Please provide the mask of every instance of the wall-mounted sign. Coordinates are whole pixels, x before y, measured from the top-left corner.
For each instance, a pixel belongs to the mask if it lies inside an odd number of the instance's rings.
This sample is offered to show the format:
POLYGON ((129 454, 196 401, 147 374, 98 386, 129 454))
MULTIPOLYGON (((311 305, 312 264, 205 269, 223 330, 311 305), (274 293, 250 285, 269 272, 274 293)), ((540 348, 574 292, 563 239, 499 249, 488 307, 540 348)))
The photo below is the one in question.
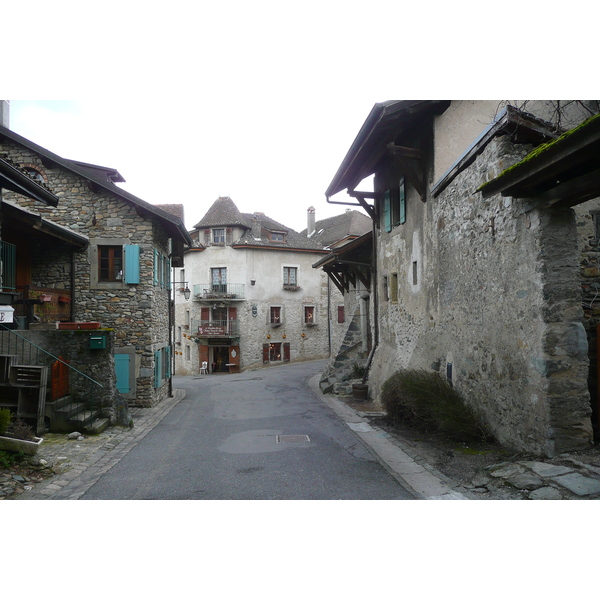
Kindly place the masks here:
POLYGON ((6 305, 0 305, 0 323, 13 323, 13 319, 14 309, 12 306, 6 305))

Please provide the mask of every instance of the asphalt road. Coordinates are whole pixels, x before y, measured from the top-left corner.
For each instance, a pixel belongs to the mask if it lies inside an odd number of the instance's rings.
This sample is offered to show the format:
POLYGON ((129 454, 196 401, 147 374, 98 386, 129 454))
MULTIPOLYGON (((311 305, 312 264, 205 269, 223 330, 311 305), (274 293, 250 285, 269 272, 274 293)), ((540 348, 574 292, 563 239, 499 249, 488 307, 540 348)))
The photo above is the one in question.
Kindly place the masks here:
POLYGON ((186 396, 125 456, 84 494, 80 499, 254 499, 410 499, 414 498, 380 464, 351 430, 308 388, 307 381, 325 367, 325 361, 312 361, 307 363, 287 364, 243 373, 174 378, 174 387, 186 389, 186 396))

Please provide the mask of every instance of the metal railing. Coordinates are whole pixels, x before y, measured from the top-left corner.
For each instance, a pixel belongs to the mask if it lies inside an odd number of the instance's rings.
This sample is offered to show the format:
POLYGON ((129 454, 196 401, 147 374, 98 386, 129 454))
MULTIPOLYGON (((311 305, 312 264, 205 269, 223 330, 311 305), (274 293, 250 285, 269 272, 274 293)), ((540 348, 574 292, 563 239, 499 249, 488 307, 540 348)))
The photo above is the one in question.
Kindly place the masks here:
POLYGON ((239 335, 239 320, 201 320, 196 323, 198 323, 196 331, 197 335, 201 337, 230 337, 239 335))
POLYGON ((99 395, 98 389, 104 386, 68 363, 67 361, 50 353, 15 331, 5 326, 0 324, 0 354, 16 356, 16 363, 20 365, 35 366, 47 366, 49 375, 48 387, 52 398, 52 367, 59 363, 68 369, 68 394, 60 409, 62 414, 67 420, 80 413, 83 417, 91 417, 101 404, 97 399, 99 395))
POLYGON ((0 291, 14 292, 16 288, 16 246, 14 245, 0 240, 0 291))
POLYGON ((203 284, 195 284, 193 287, 193 297, 197 300, 210 300, 214 299, 218 300, 231 299, 245 299, 245 284, 233 283, 227 283, 217 284, 205 283, 203 284))

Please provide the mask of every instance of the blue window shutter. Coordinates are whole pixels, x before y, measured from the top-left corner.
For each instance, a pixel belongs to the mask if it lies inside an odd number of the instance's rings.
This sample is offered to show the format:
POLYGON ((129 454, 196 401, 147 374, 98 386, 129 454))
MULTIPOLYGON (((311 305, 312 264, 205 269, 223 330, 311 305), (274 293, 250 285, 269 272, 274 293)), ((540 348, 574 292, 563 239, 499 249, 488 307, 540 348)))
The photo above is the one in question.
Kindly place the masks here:
POLYGON ((406 222, 406 208, 405 189, 404 178, 401 178, 399 185, 399 192, 400 214, 400 223, 403 224, 406 222))
POLYGON ((383 207, 384 227, 387 232, 391 231, 392 227, 391 220, 391 190, 386 190, 384 194, 383 203, 383 207))
POLYGON ((171 290, 171 260, 167 258, 166 275, 166 286, 168 290, 171 290))
POLYGON ((126 354, 114 354, 115 364, 116 388, 120 393, 125 394, 130 392, 129 378, 130 364, 130 355, 126 354))
POLYGON ((162 382, 161 379, 161 351, 159 350, 154 352, 154 388, 159 388, 162 382))
POLYGON ((140 284, 140 246, 136 245, 124 245, 125 261, 125 284, 140 284))
POLYGON ((171 348, 172 347, 169 346, 165 347, 165 365, 166 363, 165 375, 166 379, 170 379, 171 375, 171 348))

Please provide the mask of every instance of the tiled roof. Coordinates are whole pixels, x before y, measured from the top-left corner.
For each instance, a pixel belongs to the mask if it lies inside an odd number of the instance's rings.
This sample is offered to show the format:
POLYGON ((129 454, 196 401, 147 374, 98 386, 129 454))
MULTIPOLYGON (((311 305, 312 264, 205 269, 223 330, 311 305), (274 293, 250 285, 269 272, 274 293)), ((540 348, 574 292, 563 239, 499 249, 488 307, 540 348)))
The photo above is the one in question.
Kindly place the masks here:
POLYGON ((242 226, 245 230, 239 239, 233 241, 233 247, 250 247, 277 248, 295 250, 301 250, 324 251, 321 244, 309 239, 305 236, 259 212, 251 213, 241 213, 230 197, 220 197, 213 204, 194 229, 198 230, 213 227, 242 226), (285 233, 285 242, 272 241, 263 230, 285 233), (260 221, 261 231, 260 238, 256 239, 252 230, 253 221, 260 221))
POLYGON ((155 204, 154 206, 161 209, 166 212, 184 221, 184 204, 155 204))
POLYGON ((236 225, 248 228, 252 225, 242 215, 233 201, 228 197, 219 197, 213 204, 201 220, 195 225, 194 229, 199 229, 218 226, 234 226, 236 225))
MULTIPOLYGON (((326 219, 320 220, 315 223, 315 233, 309 238, 325 247, 330 247, 340 241, 349 238, 354 238, 364 234, 372 229, 372 220, 362 213, 356 210, 347 210, 346 212, 326 219)), ((302 235, 307 236, 307 229, 302 231, 302 235)))
POLYGON ((268 217, 262 213, 244 213, 243 216, 251 222, 258 217, 261 227, 269 231, 280 232, 286 232, 285 238, 285 242, 274 242, 261 232, 261 237, 258 241, 251 230, 246 231, 242 237, 233 245, 245 245, 259 247, 271 247, 308 250, 313 250, 318 251, 323 249, 321 244, 313 240, 309 239, 304 235, 268 217))

